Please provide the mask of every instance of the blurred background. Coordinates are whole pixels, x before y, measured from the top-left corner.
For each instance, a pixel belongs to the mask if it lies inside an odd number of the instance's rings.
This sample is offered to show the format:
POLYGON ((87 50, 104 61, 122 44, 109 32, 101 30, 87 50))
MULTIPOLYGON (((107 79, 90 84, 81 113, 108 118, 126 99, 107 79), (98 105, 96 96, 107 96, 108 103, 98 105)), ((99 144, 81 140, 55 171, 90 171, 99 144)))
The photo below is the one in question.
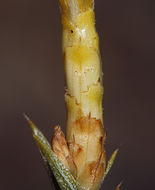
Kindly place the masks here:
MULTIPOLYGON (((60 12, 57 0, 1 0, 0 3, 0 156, 0 189, 7 190, 32 190, 50 190, 51 188, 38 151, 32 138, 30 129, 22 114, 25 113, 34 121, 50 141, 53 129, 56 124, 60 124, 64 129, 65 123, 64 82, 64 77, 61 50, 61 33, 60 12)), ((155 1, 151 0, 132 0, 128 1, 120 0, 96 0, 96 26, 99 33, 102 58, 103 62, 105 95, 104 96, 105 130, 106 129, 108 136, 106 144, 108 159, 116 147, 120 147, 120 151, 115 163, 110 173, 104 183, 102 189, 107 190, 114 190, 117 184, 123 181, 121 190, 154 190, 155 154, 155 121, 154 117, 155 109, 155 89, 154 85, 155 61, 155 1)))

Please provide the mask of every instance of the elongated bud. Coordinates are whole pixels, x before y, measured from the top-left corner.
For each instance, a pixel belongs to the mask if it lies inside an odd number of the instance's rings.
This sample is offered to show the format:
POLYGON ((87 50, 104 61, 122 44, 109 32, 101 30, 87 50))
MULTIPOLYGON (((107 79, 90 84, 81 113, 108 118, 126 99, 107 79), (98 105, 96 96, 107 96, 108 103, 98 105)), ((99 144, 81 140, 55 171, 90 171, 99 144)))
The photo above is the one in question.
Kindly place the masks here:
MULTIPOLYGON (((59 0, 61 6, 62 20, 62 42, 63 58, 66 80, 66 87, 65 98, 67 110, 67 122, 66 139, 60 127, 56 126, 54 130, 54 134, 52 138, 51 146, 41 132, 28 117, 24 115, 31 127, 34 139, 38 147, 46 167, 49 176, 56 189, 67 190, 98 190, 111 168, 117 155, 118 149, 115 150, 106 166, 106 155, 104 147, 104 142, 107 134, 104 131, 102 103, 103 96, 102 73, 101 61, 100 57, 98 36, 95 27, 94 0, 59 0)), ((116 188, 116 190, 120 190, 120 183, 116 188)))
POLYGON ((103 136, 104 136, 103 123, 102 98, 103 97, 102 74, 101 64, 98 41, 98 36, 95 29, 94 2, 93 0, 59 0, 61 6, 62 18, 62 26, 63 40, 62 44, 63 52, 63 57, 66 80, 66 90, 65 97, 67 109, 67 128, 66 132, 70 153, 73 159, 77 169, 77 180, 84 189, 95 189, 99 187, 102 178, 104 174, 105 166, 105 158, 103 136))

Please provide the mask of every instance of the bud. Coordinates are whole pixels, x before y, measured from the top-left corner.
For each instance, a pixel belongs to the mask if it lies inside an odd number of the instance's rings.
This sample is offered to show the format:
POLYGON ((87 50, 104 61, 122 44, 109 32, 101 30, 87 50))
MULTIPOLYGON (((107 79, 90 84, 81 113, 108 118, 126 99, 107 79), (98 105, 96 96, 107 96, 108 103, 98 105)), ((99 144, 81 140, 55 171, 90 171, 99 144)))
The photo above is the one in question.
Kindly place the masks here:
POLYGON ((52 141, 52 146, 54 151, 66 167, 75 174, 76 172, 76 179, 82 188, 91 190, 96 189, 99 187, 103 177, 105 169, 105 165, 106 159, 105 160, 104 139, 103 121, 102 100, 103 94, 102 75, 101 62, 99 48, 98 36, 95 27, 94 4, 94 0, 59 0, 60 2, 62 15, 62 33, 63 37, 62 40, 63 58, 66 80, 66 89, 65 98, 67 110, 67 128, 66 132, 67 142, 66 144, 64 137, 58 128, 57 129, 61 135, 59 135, 56 131, 52 141))
MULTIPOLYGON (((102 73, 102 69, 100 56, 98 35, 95 28, 94 0, 59 0, 61 6, 62 34, 62 42, 63 58, 66 81, 66 88, 65 97, 67 112, 67 116, 66 139, 60 127, 56 126, 54 130, 54 134, 52 138, 51 146, 41 132, 25 114, 25 116, 31 127, 34 139, 38 147, 42 157, 51 182, 56 189, 66 190, 98 190, 111 168, 117 155, 118 149, 115 150, 106 166, 106 156, 104 146, 106 135, 104 131, 102 102, 103 96, 102 73)), ((116 190, 120 190, 120 183, 116 188, 116 190)))
POLYGON ((76 177, 76 168, 75 164, 71 155, 65 139, 63 132, 62 132, 60 127, 58 126, 56 126, 54 130, 54 135, 52 139, 52 149, 54 152, 58 157, 61 162, 65 165, 67 169, 69 169, 73 176, 76 177))

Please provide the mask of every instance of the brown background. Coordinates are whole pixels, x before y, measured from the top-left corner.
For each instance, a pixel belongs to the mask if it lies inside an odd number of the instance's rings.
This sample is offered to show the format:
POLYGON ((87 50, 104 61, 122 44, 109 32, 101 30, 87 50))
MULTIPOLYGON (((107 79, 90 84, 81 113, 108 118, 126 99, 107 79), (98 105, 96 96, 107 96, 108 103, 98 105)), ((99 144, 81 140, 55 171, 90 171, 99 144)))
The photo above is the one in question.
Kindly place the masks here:
MULTIPOLYGON (((0 3, 0 189, 5 190, 36 190, 51 189, 37 149, 34 143, 28 126, 22 115, 23 112, 27 113, 50 140, 54 124, 59 124, 64 128, 65 124, 64 79, 61 54, 61 32, 59 8, 57 0, 1 0, 0 3)), ((154 139, 155 127, 154 113, 155 101, 154 73, 155 67, 155 24, 155 1, 147 0, 96 0, 96 11, 97 27, 100 37, 101 52, 103 60, 105 94, 104 98, 105 120, 105 128, 108 134, 106 145, 108 158, 115 148, 121 147, 120 152, 114 165, 103 186, 103 190, 113 190, 118 183, 123 180, 122 190, 155 190, 155 163, 154 139)))

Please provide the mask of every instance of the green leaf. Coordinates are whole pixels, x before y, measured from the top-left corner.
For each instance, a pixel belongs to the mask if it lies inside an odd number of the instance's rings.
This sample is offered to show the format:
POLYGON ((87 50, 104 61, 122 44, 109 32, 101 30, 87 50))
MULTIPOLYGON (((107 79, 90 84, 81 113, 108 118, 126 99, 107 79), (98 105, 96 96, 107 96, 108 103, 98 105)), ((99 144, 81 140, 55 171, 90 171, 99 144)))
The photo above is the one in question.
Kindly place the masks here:
MULTIPOLYGON (((38 147, 48 171, 49 175, 51 175, 51 171, 52 171, 54 175, 61 190, 77 190, 81 189, 79 188, 77 183, 73 176, 72 176, 70 172, 64 165, 57 157, 55 153, 52 150, 50 145, 47 140, 42 133, 34 124, 26 115, 24 115, 28 122, 31 127, 34 139, 38 147)), ((50 177, 51 179, 51 176, 50 177)))
POLYGON ((60 189, 54 175, 53 174, 53 173, 46 159, 41 152, 41 150, 39 150, 41 154, 42 159, 43 159, 46 170, 48 174, 49 178, 52 188, 52 189, 59 190, 60 190, 60 189))
POLYGON ((109 172, 114 162, 117 155, 119 149, 116 149, 113 153, 109 161, 108 162, 104 175, 103 179, 104 178, 105 178, 109 172))

